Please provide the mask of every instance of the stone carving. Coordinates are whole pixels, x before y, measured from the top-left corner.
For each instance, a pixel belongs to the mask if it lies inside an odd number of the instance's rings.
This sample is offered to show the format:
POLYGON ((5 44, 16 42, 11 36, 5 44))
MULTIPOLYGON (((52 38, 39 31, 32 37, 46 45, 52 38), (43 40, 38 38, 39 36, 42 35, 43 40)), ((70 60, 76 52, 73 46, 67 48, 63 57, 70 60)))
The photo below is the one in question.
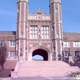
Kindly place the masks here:
POLYGON ((46 46, 50 48, 52 46, 49 44, 46 46))
POLYGON ((30 47, 33 47, 33 44, 30 44, 30 47))

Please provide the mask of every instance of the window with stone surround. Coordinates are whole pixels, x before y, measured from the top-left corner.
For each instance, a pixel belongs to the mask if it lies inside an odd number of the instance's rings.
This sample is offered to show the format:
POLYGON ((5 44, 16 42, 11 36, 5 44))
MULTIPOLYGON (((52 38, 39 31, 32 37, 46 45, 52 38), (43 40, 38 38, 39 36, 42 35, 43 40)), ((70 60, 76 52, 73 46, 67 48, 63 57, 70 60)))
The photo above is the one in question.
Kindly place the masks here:
POLYGON ((15 57, 15 51, 10 51, 9 53, 10 57, 15 57))
POLYGON ((30 27, 30 39, 38 39, 38 26, 33 25, 31 26, 30 27))
POLYGON ((70 47, 70 42, 65 41, 67 42, 63 42, 63 46, 66 47, 70 47))
POLYGON ((58 12, 58 8, 57 9, 56 7, 55 12, 58 12))
POLYGON ((80 47, 80 42, 78 41, 74 41, 73 43, 73 47, 80 47))
POLYGON ((42 26, 41 29, 41 38, 44 39, 49 39, 49 26, 42 26))
POLYGON ((20 37, 23 37, 23 34, 22 31, 20 37))
POLYGON ((57 33, 56 36, 56 38, 59 38, 59 33, 57 33))
POLYGON ((13 40, 9 41, 9 46, 11 47, 15 47, 15 41, 11 41, 13 40))

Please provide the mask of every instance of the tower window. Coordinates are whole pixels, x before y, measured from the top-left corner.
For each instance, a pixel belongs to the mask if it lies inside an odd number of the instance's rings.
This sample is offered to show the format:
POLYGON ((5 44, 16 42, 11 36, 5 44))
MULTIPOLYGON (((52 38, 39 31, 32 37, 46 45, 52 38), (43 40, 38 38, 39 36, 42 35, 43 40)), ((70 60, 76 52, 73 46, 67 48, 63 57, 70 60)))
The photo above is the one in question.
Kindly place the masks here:
POLYGON ((27 50, 27 46, 26 45, 25 50, 27 50))
POLYGON ((52 31, 54 31, 54 26, 52 26, 52 31))
POLYGON ((21 33, 21 37, 23 37, 23 33, 21 33))
POLYGON ((27 26, 25 26, 25 29, 27 29, 27 26))
POLYGON ((57 32, 56 37, 59 38, 59 33, 58 34, 57 32))
POLYGON ((56 7, 55 12, 58 12, 58 8, 57 9, 56 7))

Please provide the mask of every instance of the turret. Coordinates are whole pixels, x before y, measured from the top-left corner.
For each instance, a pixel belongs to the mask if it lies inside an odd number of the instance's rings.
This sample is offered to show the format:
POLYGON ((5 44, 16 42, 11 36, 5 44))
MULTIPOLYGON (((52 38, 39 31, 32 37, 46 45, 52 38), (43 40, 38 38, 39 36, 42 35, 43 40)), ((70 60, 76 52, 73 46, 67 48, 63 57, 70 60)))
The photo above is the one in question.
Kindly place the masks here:
POLYGON ((61 3, 61 0, 50 0, 50 3, 56 3, 54 2, 61 3))
POLYGON ((28 0, 18 0, 17 4, 18 6, 17 19, 17 25, 16 38, 16 47, 17 45, 16 51, 19 57, 22 56, 25 60, 26 54, 26 49, 25 51, 26 47, 26 43, 27 35, 27 29, 26 31, 28 24, 28 0))
POLYGON ((52 34, 53 38, 52 36, 53 45, 54 53, 53 54, 57 56, 54 56, 54 59, 58 60, 59 57, 62 56, 62 19, 61 14, 62 16, 61 11, 61 0, 50 0, 50 18, 51 22, 52 34))
POLYGON ((28 0, 18 0, 18 2, 23 1, 28 2, 28 0))

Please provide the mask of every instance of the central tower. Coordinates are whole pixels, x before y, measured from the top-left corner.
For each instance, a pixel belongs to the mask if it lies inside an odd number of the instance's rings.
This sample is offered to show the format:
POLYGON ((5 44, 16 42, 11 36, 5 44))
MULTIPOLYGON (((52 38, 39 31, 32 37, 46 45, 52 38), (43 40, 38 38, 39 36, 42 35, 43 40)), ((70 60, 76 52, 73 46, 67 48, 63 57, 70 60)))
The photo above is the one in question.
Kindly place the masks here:
POLYGON ((55 60, 59 60, 61 58, 62 54, 62 25, 61 8, 61 0, 49 0, 50 8, 50 14, 44 14, 41 9, 38 9, 36 13, 32 14, 33 13, 28 13, 28 0, 18 0, 18 1, 17 5, 18 3, 17 18, 17 24, 16 41, 16 52, 19 59, 21 58, 24 59, 31 61, 33 56, 39 54, 37 55, 43 56, 44 60, 52 61, 55 60))

